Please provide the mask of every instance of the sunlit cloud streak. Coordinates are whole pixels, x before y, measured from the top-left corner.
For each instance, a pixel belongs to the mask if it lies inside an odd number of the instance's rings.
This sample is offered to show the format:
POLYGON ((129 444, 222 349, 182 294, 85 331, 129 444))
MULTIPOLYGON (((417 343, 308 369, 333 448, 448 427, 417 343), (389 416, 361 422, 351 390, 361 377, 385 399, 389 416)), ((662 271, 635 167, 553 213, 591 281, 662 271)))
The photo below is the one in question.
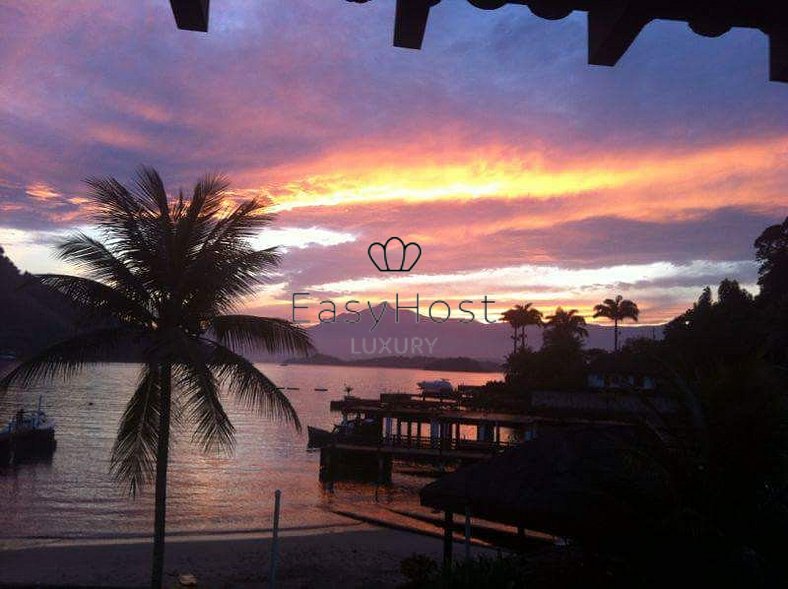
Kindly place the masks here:
POLYGON ((530 298, 546 308, 559 303, 587 310, 599 298, 617 289, 640 301, 644 321, 662 320, 692 303, 703 286, 730 276, 755 289, 752 243, 760 230, 788 215, 788 121, 785 117, 786 86, 765 83, 767 46, 758 31, 734 31, 716 40, 702 39, 676 23, 652 23, 615 69, 586 66, 585 23, 579 16, 548 23, 517 6, 486 13, 461 2, 439 4, 422 52, 400 51, 389 45, 393 3, 246 1, 215 6, 209 36, 175 31, 168 3, 157 0, 123 3, 33 0, 4 7, 0 60, 0 242, 18 265, 29 271, 65 270, 50 249, 56 237, 89 223, 84 177, 109 174, 126 180, 140 162, 158 167, 172 191, 189 186, 205 171, 224 171, 234 180, 230 201, 252 197, 273 199, 278 221, 253 241, 258 247, 282 246, 285 254, 280 272, 245 303, 252 309, 286 315, 290 293, 308 287, 327 294, 384 296, 398 285, 452 300, 489 294, 508 304, 530 298), (426 252, 413 274, 396 283, 381 281, 365 256, 367 244, 393 235, 418 241, 426 252))

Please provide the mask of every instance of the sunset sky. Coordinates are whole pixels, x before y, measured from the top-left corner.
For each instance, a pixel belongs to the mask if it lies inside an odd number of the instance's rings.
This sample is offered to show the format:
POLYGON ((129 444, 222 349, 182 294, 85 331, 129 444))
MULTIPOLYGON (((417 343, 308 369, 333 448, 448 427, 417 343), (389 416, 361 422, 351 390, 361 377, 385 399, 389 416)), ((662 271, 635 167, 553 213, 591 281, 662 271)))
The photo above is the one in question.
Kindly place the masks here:
POLYGON ((755 30, 735 30, 717 40, 698 37, 684 24, 660 22, 650 24, 615 69, 593 67, 586 64, 586 25, 583 13, 556 22, 541 20, 519 5, 483 12, 462 1, 445 0, 433 10, 422 52, 391 47, 394 0, 377 0, 361 5, 335 0, 217 0, 212 3, 210 34, 177 31, 167 0, 123 2, 60 0, 8 2, 0 6, 0 243, 17 266, 32 272, 67 270, 52 255, 51 244, 66 231, 86 227, 84 177, 112 175, 126 181, 140 162, 157 167, 171 189, 190 186, 204 171, 223 171, 233 179, 234 197, 267 196, 280 213, 273 229, 256 240, 262 245, 285 245, 287 252, 280 274, 247 303, 250 311, 286 317, 293 291, 309 291, 318 297, 380 301, 419 293, 423 300, 495 299, 499 309, 527 300, 548 311, 558 304, 587 311, 604 297, 620 293, 639 302, 644 324, 665 321, 691 304, 704 286, 731 276, 756 289, 752 243, 762 229, 788 215, 788 84, 768 83, 767 37, 755 30), (367 245, 394 235, 421 243, 423 257, 409 275, 380 275, 367 258, 367 245))

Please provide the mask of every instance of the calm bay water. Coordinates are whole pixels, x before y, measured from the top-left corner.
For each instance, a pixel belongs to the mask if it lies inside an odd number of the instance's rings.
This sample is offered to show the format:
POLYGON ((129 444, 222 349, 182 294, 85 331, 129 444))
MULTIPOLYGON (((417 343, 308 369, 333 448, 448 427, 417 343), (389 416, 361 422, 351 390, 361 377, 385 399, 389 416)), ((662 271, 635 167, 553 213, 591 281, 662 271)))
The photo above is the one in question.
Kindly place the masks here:
MULTIPOLYGON (((333 525, 347 521, 329 511, 334 502, 375 502, 375 486, 349 483, 337 484, 333 495, 326 492, 318 481, 319 453, 306 451, 306 425, 328 428, 339 419, 329 411, 329 400, 342 397, 345 383, 354 387, 353 395, 375 398, 382 392, 415 391, 417 381, 446 377, 454 384, 481 384, 498 376, 490 373, 441 373, 419 370, 259 364, 259 368, 280 386, 300 389, 286 392, 297 411, 304 427, 300 434, 288 426, 267 421, 227 402, 228 412, 236 428, 237 445, 233 456, 205 455, 191 441, 191 431, 175 431, 169 477, 168 532, 214 532, 263 530, 271 527, 274 489, 283 490, 282 527, 333 525), (329 392, 315 392, 314 388, 328 388, 329 392)), ((42 394, 46 413, 55 421, 58 447, 51 461, 0 467, 0 538, 94 538, 150 535, 153 517, 153 488, 134 499, 127 498, 109 476, 109 458, 119 419, 135 385, 140 367, 132 364, 92 365, 70 383, 11 392, 0 403, 0 418, 4 424, 18 407, 33 408, 42 394)), ((386 502, 412 501, 425 480, 395 473, 393 486, 380 491, 379 500, 386 502)))

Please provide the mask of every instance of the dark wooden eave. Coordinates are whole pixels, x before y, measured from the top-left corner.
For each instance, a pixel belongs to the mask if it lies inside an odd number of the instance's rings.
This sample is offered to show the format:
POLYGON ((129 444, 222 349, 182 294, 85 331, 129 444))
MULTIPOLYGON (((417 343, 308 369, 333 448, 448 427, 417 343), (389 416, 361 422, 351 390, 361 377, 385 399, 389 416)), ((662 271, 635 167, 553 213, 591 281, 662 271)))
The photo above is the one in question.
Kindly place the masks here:
MULTIPOLYGON (((497 9, 509 4, 527 5, 536 16, 551 20, 564 18, 576 10, 586 12, 588 16, 588 60, 591 65, 614 66, 624 54, 646 25, 653 20, 685 21, 699 36, 718 37, 734 27, 759 29, 769 37, 770 81, 788 82, 788 0, 508 0, 468 0, 472 5, 485 10, 497 9)), ((394 46, 419 50, 422 45, 431 8, 442 0, 397 0, 394 27, 394 46)), ((209 0, 170 0, 178 28, 199 31, 208 31, 209 0)), ((364 3, 370 0, 346 0, 357 3, 364 3)))
POLYGON ((202 32, 208 32, 209 8, 210 0, 170 0, 172 9, 178 29, 202 32))

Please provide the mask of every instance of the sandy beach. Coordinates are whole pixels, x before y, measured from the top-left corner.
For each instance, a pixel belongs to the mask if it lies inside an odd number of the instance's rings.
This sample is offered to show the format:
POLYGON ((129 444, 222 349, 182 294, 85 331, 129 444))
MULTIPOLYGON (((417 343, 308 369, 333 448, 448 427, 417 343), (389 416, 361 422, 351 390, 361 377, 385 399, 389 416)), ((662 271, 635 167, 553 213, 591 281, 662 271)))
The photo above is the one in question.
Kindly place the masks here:
MULTIPOLYGON (((426 554, 440 560, 442 547, 441 541, 434 537, 354 523, 346 526, 306 530, 283 531, 280 535, 280 558, 277 576, 279 587, 395 587, 404 580, 399 569, 401 560, 415 553, 426 554)), ((151 543, 146 540, 123 540, 119 541, 68 541, 30 547, 6 546, 0 553, 0 586, 16 586, 143 587, 149 582, 151 543)), ((178 586, 178 576, 187 573, 197 576, 199 587, 266 587, 269 579, 271 541, 270 534, 252 536, 232 535, 191 536, 168 538, 165 569, 166 587, 178 586)), ((455 544, 455 553, 462 550, 455 544)))

